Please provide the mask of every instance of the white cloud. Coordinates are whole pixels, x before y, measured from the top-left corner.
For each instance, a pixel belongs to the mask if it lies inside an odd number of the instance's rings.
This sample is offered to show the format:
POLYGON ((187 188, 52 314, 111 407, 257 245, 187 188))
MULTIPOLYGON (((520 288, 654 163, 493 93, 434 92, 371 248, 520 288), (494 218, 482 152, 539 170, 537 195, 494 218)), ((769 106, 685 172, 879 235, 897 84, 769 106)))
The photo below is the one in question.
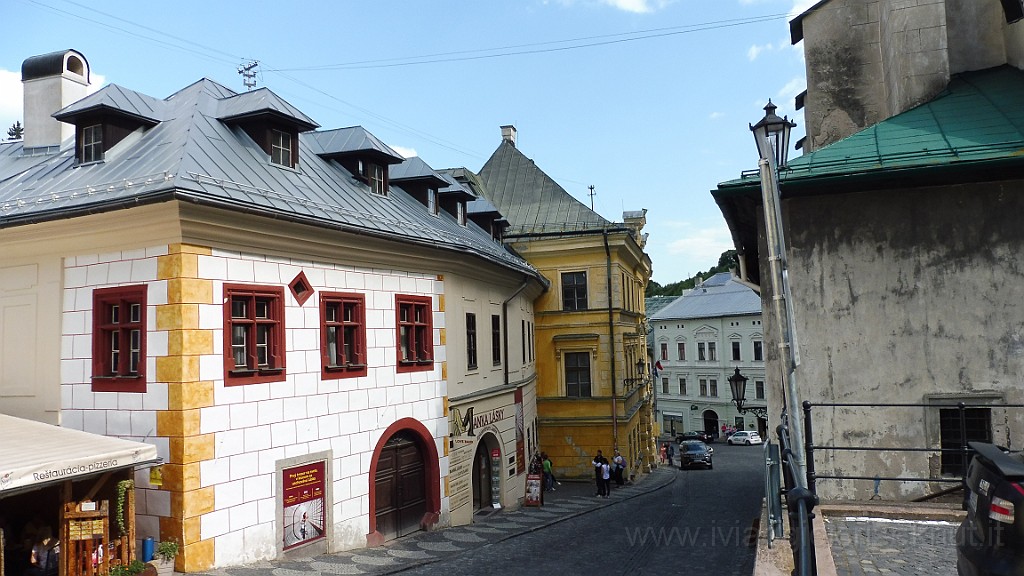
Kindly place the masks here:
POLYGON ((716 227, 696 228, 691 224, 683 222, 681 232, 677 235, 675 240, 667 244, 667 250, 669 255, 683 263, 685 267, 693 269, 681 270, 671 276, 677 276, 685 278, 700 270, 705 270, 716 265, 722 253, 728 250, 734 249, 731 236, 727 226, 723 222, 716 227))
POLYGON ((709 114, 708 118, 711 120, 716 120, 725 116, 725 114, 721 112, 716 111, 709 114))
POLYGON ((773 49, 773 45, 769 43, 764 45, 753 45, 748 49, 747 56, 750 61, 755 61, 762 52, 769 51, 773 49))
POLYGON ((778 99, 785 102, 792 102, 797 95, 805 89, 806 81, 801 75, 792 79, 788 82, 779 90, 778 99))
POLYGON ((789 13, 789 19, 799 15, 806 11, 820 0, 793 0, 793 6, 789 13))
POLYGON ((399 153, 402 157, 406 159, 418 156, 417 151, 413 148, 406 147, 393 145, 388 145, 391 149, 399 153))
POLYGON ((600 0, 605 4, 617 9, 633 13, 637 13, 644 14, 653 12, 661 9, 672 3, 675 0, 600 0))

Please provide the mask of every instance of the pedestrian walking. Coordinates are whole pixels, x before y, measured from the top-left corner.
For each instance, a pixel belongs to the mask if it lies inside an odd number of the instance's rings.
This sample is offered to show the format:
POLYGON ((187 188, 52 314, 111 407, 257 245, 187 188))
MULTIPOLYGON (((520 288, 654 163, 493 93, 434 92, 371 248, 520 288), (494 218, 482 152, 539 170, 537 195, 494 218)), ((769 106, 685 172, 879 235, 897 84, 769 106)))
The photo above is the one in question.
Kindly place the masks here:
POLYGON ((555 491, 554 487, 555 483, 554 477, 552 471, 552 463, 546 452, 541 453, 543 475, 545 482, 545 491, 555 491))
POLYGON ((605 461, 604 457, 601 450, 598 450, 596 455, 592 462, 595 472, 595 480, 597 489, 597 493, 594 495, 599 497, 604 495, 604 484, 602 467, 605 461))
POLYGON ((673 465, 673 459, 675 450, 673 445, 669 443, 667 451, 668 465, 671 466, 673 465))
POLYGON ((603 483, 601 491, 604 493, 604 497, 606 498, 611 495, 611 465, 606 457, 602 463, 601 461, 601 482, 603 483))
POLYGON ((666 442, 661 445, 660 451, 660 460, 663 465, 667 462, 667 457, 668 443, 666 442))
POLYGON ((622 486, 624 483, 624 471, 626 467, 625 459, 616 448, 613 460, 614 467, 613 476, 617 486, 622 486))

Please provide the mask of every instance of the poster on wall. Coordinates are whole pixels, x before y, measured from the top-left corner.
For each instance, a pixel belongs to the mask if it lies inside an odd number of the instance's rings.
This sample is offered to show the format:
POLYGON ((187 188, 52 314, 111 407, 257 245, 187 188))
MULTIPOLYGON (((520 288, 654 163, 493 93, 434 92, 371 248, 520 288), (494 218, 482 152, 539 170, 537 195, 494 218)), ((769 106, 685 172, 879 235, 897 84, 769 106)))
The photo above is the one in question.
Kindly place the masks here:
POLYGON ((525 421, 522 388, 517 388, 514 393, 515 408, 516 442, 516 474, 522 474, 525 470, 526 466, 525 443, 525 421))
POLYGON ((283 480, 283 506, 284 546, 285 550, 317 540, 324 537, 325 513, 325 476, 326 462, 321 461, 282 470, 283 480))

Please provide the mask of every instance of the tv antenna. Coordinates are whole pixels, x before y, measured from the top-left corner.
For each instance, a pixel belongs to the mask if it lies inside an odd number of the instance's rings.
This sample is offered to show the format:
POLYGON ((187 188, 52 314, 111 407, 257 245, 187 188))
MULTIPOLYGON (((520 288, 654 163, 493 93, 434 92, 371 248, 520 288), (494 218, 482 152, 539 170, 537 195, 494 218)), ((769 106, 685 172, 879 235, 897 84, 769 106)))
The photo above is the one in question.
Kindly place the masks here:
POLYGON ((592 212, 594 209, 594 196, 596 195, 595 191, 595 187, 594 185, 590 185, 589 187, 588 185, 590 200, 590 205, 592 212))
POLYGON ((247 90, 250 91, 256 86, 256 82, 257 68, 259 64, 258 61, 251 61, 238 67, 238 73, 243 76, 243 83, 247 90))

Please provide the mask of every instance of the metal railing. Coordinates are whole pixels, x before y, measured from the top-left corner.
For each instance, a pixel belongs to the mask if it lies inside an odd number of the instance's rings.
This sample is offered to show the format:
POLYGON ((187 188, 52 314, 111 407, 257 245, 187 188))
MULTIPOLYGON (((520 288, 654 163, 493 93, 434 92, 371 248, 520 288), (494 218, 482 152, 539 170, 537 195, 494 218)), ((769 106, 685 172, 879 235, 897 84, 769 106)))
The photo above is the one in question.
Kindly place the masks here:
POLYGON ((976 408, 989 409, 1024 408, 1024 404, 968 404, 964 402, 949 403, 815 403, 803 401, 807 486, 812 493, 817 494, 817 480, 822 479, 853 480, 868 480, 876 482, 876 490, 880 481, 955 483, 965 487, 967 468, 974 451, 968 445, 969 441, 988 441, 992 439, 968 438, 967 429, 967 410, 976 408), (863 446, 827 444, 815 444, 811 413, 813 408, 909 408, 958 409, 959 446, 951 448, 920 446, 863 446), (904 476, 860 475, 825 473, 817 472, 814 458, 816 451, 893 452, 921 452, 945 454, 956 453, 960 455, 960 464, 959 476, 904 476))
POLYGON ((782 492, 785 496, 790 528, 790 544, 793 555, 796 576, 812 576, 817 575, 813 528, 814 508, 818 502, 816 494, 809 489, 800 487, 798 482, 799 472, 790 441, 788 427, 783 423, 776 428, 779 443, 784 485, 782 492))

